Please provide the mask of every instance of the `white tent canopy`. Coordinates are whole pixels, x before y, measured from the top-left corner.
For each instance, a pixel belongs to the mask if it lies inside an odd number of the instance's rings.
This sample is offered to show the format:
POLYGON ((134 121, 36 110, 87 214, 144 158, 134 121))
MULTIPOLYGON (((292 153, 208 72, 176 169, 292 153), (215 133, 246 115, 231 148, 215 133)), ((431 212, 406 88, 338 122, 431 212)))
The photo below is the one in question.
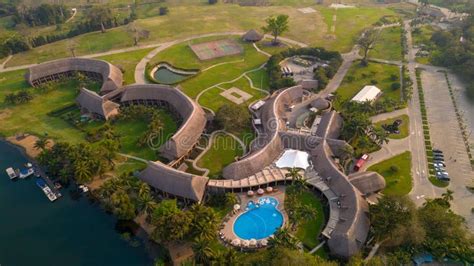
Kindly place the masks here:
POLYGON ((308 159, 309 156, 307 152, 297 150, 289 149, 288 148, 278 160, 275 165, 279 168, 296 168, 305 169, 309 166, 308 159))
POLYGON ((377 99, 380 95, 382 93, 380 89, 375 86, 371 85, 367 85, 369 86, 366 86, 353 97, 352 100, 353 101, 361 103, 368 101, 372 102, 377 99))

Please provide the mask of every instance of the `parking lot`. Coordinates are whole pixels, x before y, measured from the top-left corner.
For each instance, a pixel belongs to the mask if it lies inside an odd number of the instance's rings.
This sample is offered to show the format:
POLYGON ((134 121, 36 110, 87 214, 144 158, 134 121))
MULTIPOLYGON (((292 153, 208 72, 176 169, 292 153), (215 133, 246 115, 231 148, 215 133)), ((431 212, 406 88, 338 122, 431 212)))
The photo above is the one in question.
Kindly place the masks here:
POLYGON ((471 167, 453 106, 449 93, 444 73, 429 71, 423 71, 422 80, 425 97, 426 106, 430 127, 430 131, 433 148, 439 149, 443 151, 446 165, 446 170, 449 174, 451 180, 448 188, 454 191, 453 211, 465 217, 471 228, 474 228, 474 219, 470 209, 474 207, 474 195, 466 189, 466 186, 471 184, 474 173, 471 167))

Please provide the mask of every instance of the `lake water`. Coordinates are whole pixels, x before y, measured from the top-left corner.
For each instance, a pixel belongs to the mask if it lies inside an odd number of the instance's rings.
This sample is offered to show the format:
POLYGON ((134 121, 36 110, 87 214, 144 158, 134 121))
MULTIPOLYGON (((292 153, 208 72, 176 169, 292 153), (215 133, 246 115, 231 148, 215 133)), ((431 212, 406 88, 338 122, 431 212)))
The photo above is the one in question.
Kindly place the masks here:
POLYGON ((143 265, 152 265, 152 260, 143 245, 133 247, 115 230, 116 220, 113 216, 105 213, 97 204, 92 205, 87 198, 82 197, 78 200, 73 200, 66 189, 62 189, 63 197, 53 203, 49 201, 40 189, 35 185, 35 176, 25 180, 10 181, 4 170, 10 166, 18 168, 28 161, 16 148, 0 140, 0 265, 4 266, 13 265, 143 265))

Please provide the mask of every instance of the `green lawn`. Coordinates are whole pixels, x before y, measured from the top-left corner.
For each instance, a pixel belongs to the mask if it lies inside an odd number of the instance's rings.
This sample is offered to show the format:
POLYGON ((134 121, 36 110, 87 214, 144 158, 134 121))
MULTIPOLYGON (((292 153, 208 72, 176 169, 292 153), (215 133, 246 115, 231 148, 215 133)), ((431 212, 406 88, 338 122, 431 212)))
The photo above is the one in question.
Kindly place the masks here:
POLYGON ((401 37, 402 31, 401 27, 389 27, 391 28, 386 28, 381 31, 379 38, 374 47, 375 48, 369 52, 369 57, 374 58, 381 59, 398 61, 402 60, 402 52, 401 37))
POLYGON ((84 133, 70 126, 70 124, 59 117, 55 117, 48 115, 49 112, 63 108, 69 105, 73 104, 78 92, 79 85, 77 81, 70 80, 64 83, 56 85, 54 90, 48 92, 42 93, 30 87, 24 80, 24 71, 15 71, 0 74, 0 79, 3 81, 0 86, 0 134, 7 136, 11 136, 17 133, 28 133, 36 135, 42 135, 46 133, 52 138, 75 143, 80 142, 84 140, 84 133), (32 101, 28 103, 11 106, 4 103, 4 98, 5 94, 29 88, 33 93, 34 97, 32 101))
POLYGON ((130 52, 127 52, 110 55, 95 58, 104 60, 118 67, 125 72, 123 74, 124 80, 124 84, 131 84, 135 83, 134 74, 135 68, 139 61, 147 55, 154 48, 150 48, 146 49, 143 49, 130 52))
POLYGON ((437 29, 431 25, 423 25, 419 27, 412 31, 413 43, 413 44, 417 46, 424 45, 430 45, 431 41, 431 39, 430 41, 432 35, 437 29))
POLYGON ((393 124, 394 121, 398 119, 402 119, 402 123, 399 128, 400 132, 400 134, 391 134, 390 133, 389 138, 394 139, 401 139, 405 138, 409 136, 409 119, 408 115, 402 115, 389 119, 385 120, 375 123, 375 127, 382 128, 380 127, 384 124, 393 124))
POLYGON ((234 161, 237 156, 241 156, 243 152, 242 148, 238 142, 232 137, 226 134, 216 134, 212 140, 211 147, 198 162, 198 167, 206 168, 210 170, 209 175, 210 178, 218 178, 222 172, 223 168, 234 161))
MULTIPOLYGON (((195 35, 214 32, 245 31, 252 28, 259 29, 264 25, 264 21, 268 16, 278 14, 285 14, 289 16, 289 31, 284 34, 285 37, 311 44, 346 52, 352 48, 355 38, 362 30, 375 22, 382 16, 395 14, 395 12, 383 7, 366 7, 351 9, 338 9, 335 33, 327 34, 333 24, 332 17, 336 10, 321 6, 312 6, 320 12, 309 14, 303 14, 294 7, 282 6, 267 6, 263 7, 247 6, 241 6, 234 4, 218 4, 214 5, 194 4, 183 3, 179 6, 170 6, 168 16, 155 16, 136 20, 137 25, 146 30, 150 31, 149 39, 142 41, 148 43, 165 42, 195 35)), ((83 55, 109 51, 115 49, 133 46, 133 41, 126 29, 126 25, 113 29, 109 29, 106 33, 96 32, 84 34, 71 39, 78 43, 77 55, 83 55)), ((14 66, 41 62, 70 56, 70 52, 67 47, 68 40, 63 40, 36 48, 24 53, 17 54, 7 65, 14 66)))
POLYGON ((354 43, 354 39, 366 28, 378 21, 381 17, 389 15, 397 15, 393 10, 382 8, 365 7, 334 9, 321 6, 317 8, 321 13, 324 18, 324 21, 327 27, 326 29, 321 29, 327 31, 323 41, 321 41, 319 45, 331 50, 337 50, 341 52, 349 52, 354 43), (334 25, 335 29, 335 32, 330 31, 334 25), (336 16, 336 21, 333 20, 335 14, 336 16))
POLYGON ((158 160, 157 152, 157 148, 163 144, 177 131, 178 127, 173 117, 167 112, 163 110, 159 110, 160 118, 164 126, 163 131, 157 141, 153 143, 154 147, 150 147, 148 144, 141 146, 137 145, 139 140, 147 130, 148 124, 145 119, 121 120, 113 123, 114 128, 121 137, 120 140, 122 146, 120 152, 148 160, 158 160))
POLYGON ((412 186, 411 165, 411 152, 406 152, 401 154, 379 163, 369 167, 367 171, 374 171, 380 174, 385 177, 386 183, 386 187, 383 192, 384 194, 389 195, 404 195, 408 194, 411 190, 412 186), (398 171, 393 171, 392 166, 396 166, 398 169, 398 171))
MULTIPOLYGON (((244 50, 243 55, 229 56, 211 60, 200 61, 191 50, 187 43, 178 44, 159 53, 152 61, 155 62, 165 61, 177 67, 189 69, 197 68, 203 70, 214 65, 226 62, 231 62, 228 64, 218 65, 206 71, 200 73, 194 77, 184 81, 180 85, 185 93, 190 97, 194 98, 203 90, 219 83, 224 82, 231 81, 239 77, 245 72, 255 69, 259 67, 266 62, 268 58, 264 55, 258 52, 251 44, 245 43, 236 38, 237 41, 243 46, 244 50)), ((247 80, 242 79, 237 81, 243 89, 258 97, 262 93, 250 88, 247 80)), ((207 93, 211 93, 211 96, 204 95, 199 101, 205 105, 215 100, 214 96, 219 93, 215 90, 207 93)), ((226 99, 219 99, 220 103, 214 103, 208 107, 216 110, 219 106, 226 99)), ((207 38, 192 41, 194 43, 202 43, 216 38, 217 37, 207 38)), ((221 37, 216 39, 232 38, 234 37, 221 37)), ((224 87, 230 87, 225 84, 223 84, 224 87)))
POLYGON ((268 90, 269 90, 269 77, 265 68, 264 68, 257 71, 249 73, 247 75, 253 82, 254 86, 261 89, 268 90))
POLYGON ((401 93, 400 89, 395 90, 391 89, 391 84, 395 82, 399 82, 400 70, 398 66, 378 63, 370 62, 368 66, 362 66, 358 60, 351 67, 340 86, 336 92, 340 96, 342 101, 349 100, 355 96, 364 86, 373 84, 373 80, 377 83, 376 85, 383 93, 379 100, 390 98, 396 101, 400 101, 401 93), (398 77, 396 81, 391 80, 392 74, 398 77))
POLYGON ((313 192, 309 191, 303 191, 301 194, 297 195, 297 199, 304 204, 308 204, 315 208, 317 212, 317 216, 313 219, 301 221, 295 234, 298 239, 306 246, 310 248, 314 248, 319 244, 318 237, 322 230, 325 222, 325 217, 321 201, 313 192))

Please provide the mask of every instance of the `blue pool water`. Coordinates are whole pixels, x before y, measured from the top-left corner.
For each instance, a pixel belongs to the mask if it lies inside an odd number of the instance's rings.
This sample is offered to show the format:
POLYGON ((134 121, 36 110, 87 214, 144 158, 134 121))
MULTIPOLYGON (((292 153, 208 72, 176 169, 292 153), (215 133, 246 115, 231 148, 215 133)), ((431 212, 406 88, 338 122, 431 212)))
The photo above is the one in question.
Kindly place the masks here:
POLYGON ((279 201, 272 197, 263 197, 258 199, 255 203, 251 201, 247 206, 246 211, 237 218, 234 224, 234 232, 239 238, 248 240, 253 239, 257 240, 269 237, 272 234, 283 225, 283 216, 277 208, 279 201))

